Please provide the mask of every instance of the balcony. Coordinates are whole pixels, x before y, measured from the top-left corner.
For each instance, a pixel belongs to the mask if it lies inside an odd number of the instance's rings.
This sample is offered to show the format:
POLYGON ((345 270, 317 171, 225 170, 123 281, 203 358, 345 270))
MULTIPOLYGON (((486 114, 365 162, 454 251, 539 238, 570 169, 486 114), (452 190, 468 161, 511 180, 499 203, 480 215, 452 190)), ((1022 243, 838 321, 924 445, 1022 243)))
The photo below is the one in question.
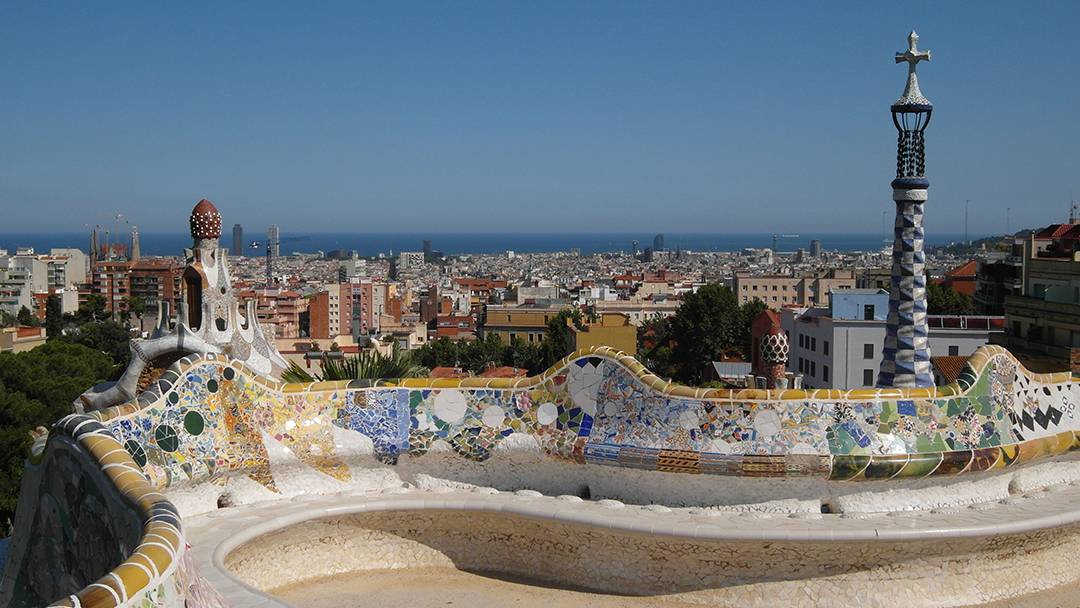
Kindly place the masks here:
POLYGON ((930 329, 950 329, 973 330, 1005 331, 1005 317, 1001 316, 941 315, 927 315, 927 324, 930 329))

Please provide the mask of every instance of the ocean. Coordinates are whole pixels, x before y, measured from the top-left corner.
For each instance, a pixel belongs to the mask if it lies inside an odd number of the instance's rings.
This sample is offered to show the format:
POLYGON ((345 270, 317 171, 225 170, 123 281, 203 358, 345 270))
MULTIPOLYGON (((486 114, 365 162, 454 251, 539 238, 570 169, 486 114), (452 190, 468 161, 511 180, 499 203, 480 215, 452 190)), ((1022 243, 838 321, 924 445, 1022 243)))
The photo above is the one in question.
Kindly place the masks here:
MULTIPOLYGON (((449 254, 518 252, 525 253, 568 251, 575 248, 586 254, 632 250, 632 241, 637 240, 639 251, 652 246, 654 234, 636 233, 382 233, 314 233, 291 234, 283 228, 280 248, 283 254, 325 252, 336 250, 355 251, 362 256, 372 256, 384 253, 422 250, 422 240, 431 240, 433 249, 449 254)), ((695 251, 739 251, 745 248, 772 247, 772 234, 720 234, 666 233, 665 248, 695 251)), ((891 235, 885 244, 880 233, 870 234, 803 234, 778 238, 777 249, 781 251, 809 250, 811 240, 820 240, 823 250, 848 251, 875 251, 891 245, 891 235)), ((13 252, 18 247, 32 247, 39 252, 46 252, 51 248, 74 247, 87 251, 90 245, 87 233, 0 233, 0 248, 13 252)), ((192 243, 188 233, 140 233, 142 255, 177 256, 192 243)), ((928 233, 926 246, 945 245, 963 240, 963 234, 940 234, 928 233)), ((232 234, 224 234, 221 240, 222 246, 229 248, 232 234)), ((265 237, 260 232, 244 236, 248 242, 265 237)), ((972 240, 987 236, 971 234, 972 240)), ((130 239, 126 234, 122 242, 129 243, 130 239)), ((102 244, 105 237, 99 234, 102 244)))

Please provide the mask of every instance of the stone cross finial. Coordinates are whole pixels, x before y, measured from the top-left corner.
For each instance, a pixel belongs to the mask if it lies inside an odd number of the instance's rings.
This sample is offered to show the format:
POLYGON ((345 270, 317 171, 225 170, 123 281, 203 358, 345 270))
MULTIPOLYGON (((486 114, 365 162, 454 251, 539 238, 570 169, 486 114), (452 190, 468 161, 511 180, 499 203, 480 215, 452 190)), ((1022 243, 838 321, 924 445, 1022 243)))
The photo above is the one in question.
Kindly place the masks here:
POLYGON ((914 74, 918 62, 925 60, 930 62, 931 54, 929 51, 919 51, 917 45, 919 38, 918 34, 913 29, 908 38, 909 46, 908 50, 902 53, 896 53, 895 60, 896 63, 909 62, 909 72, 914 74))
POLYGON ((916 70, 917 63, 921 61, 930 61, 932 54, 928 51, 920 51, 917 46, 919 35, 913 30, 908 37, 909 47, 907 51, 895 54, 895 63, 907 62, 909 71, 907 84, 903 95, 892 105, 897 106, 908 106, 912 105, 923 106, 931 105, 928 99, 923 96, 919 88, 916 70))

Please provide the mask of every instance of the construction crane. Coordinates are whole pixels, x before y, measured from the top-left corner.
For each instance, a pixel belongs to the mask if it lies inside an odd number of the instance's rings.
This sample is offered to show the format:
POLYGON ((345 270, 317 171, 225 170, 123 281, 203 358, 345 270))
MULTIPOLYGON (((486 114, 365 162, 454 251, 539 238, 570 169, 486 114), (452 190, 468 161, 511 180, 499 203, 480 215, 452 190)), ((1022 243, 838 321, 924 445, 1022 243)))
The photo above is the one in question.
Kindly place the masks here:
POLYGON ((268 289, 272 286, 272 253, 277 243, 273 238, 264 242, 258 241, 253 241, 248 247, 253 250, 258 250, 260 247, 264 249, 266 265, 265 272, 266 285, 268 289))

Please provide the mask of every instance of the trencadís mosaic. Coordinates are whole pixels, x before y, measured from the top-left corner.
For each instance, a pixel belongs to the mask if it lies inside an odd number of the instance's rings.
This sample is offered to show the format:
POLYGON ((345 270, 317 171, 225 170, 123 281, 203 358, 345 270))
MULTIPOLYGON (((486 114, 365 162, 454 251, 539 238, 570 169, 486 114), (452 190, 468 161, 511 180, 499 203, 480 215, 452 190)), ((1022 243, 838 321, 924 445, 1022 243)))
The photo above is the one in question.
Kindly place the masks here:
POLYGON ((181 360, 159 386, 156 400, 122 406, 97 414, 159 488, 242 471, 272 491, 276 489, 266 446, 278 442, 309 466, 339 481, 349 481, 350 471, 335 451, 332 427, 356 432, 370 439, 378 460, 392 465, 405 455, 422 457, 435 442, 446 442, 462 459, 488 460, 499 443, 514 433, 532 435, 549 457, 571 462, 677 472, 758 477, 813 475, 852 480, 918 476, 986 470, 1073 448, 1080 387, 1069 374, 1039 375, 1028 373, 1005 351, 988 346, 973 358, 958 384, 938 389, 829 391, 707 391, 672 386, 646 372, 634 359, 605 348, 573 356, 540 377, 515 381, 421 380, 284 385, 262 378, 237 362, 210 355, 181 360))

